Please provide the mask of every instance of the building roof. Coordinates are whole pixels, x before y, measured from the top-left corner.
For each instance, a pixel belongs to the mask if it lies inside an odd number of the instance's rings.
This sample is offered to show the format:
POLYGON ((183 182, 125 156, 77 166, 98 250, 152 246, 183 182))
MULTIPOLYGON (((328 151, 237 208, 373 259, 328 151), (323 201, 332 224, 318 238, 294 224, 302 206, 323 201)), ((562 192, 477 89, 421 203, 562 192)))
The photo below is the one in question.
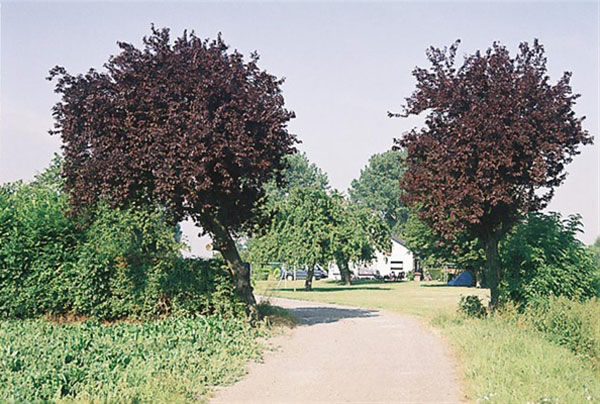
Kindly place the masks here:
POLYGON ((408 249, 407 245, 406 245, 405 241, 398 237, 392 235, 392 240, 397 243, 408 249))

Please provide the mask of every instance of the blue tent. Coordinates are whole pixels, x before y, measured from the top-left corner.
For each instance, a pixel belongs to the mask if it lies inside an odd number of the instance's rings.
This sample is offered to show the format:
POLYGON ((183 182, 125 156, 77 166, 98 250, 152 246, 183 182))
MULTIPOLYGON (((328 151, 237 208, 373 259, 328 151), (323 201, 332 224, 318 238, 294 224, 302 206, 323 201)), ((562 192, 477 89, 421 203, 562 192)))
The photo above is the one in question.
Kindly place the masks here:
POLYGON ((453 286, 472 286, 473 284, 473 277, 470 272, 466 271, 464 272, 463 272, 455 278, 448 282, 448 285, 453 286))

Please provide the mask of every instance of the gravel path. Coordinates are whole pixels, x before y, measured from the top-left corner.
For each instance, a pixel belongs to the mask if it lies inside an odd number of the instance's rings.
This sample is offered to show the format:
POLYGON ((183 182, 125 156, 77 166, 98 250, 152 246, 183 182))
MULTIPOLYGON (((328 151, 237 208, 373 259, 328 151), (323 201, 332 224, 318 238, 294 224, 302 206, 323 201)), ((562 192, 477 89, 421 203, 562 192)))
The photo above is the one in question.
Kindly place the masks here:
POLYGON ((283 335, 270 340, 280 348, 265 354, 264 362, 252 364, 248 375, 239 382, 216 392, 212 403, 293 403, 322 402, 387 403, 391 402, 414 403, 455 403, 460 401, 454 365, 442 340, 413 318, 379 311, 284 299, 270 298, 271 303, 288 309, 300 319, 301 325, 283 335))

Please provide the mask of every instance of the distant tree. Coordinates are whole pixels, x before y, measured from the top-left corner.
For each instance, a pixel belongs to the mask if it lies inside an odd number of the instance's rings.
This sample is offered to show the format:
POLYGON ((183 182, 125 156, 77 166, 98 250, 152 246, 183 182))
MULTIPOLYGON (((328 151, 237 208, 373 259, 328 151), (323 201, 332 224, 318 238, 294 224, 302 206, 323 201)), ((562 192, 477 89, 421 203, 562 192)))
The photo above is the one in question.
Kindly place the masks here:
POLYGON ((332 210, 334 206, 331 197, 322 189, 310 187, 300 187, 291 189, 287 197, 278 201, 275 215, 267 232, 259 238, 251 245, 255 255, 260 254, 263 260, 267 259, 284 262, 293 267, 306 267, 308 273, 305 283, 305 290, 311 290, 315 264, 327 264, 331 258, 330 242, 332 225, 332 210))
POLYGON ((477 239, 465 232, 456 235, 455 239, 449 240, 440 235, 412 212, 403 228, 401 235, 408 248, 413 252, 423 265, 430 267, 435 267, 450 263, 456 264, 460 268, 465 269, 469 269, 474 276, 480 275, 484 262, 484 255, 477 239))
POLYGON ((339 269, 343 284, 351 285, 351 276, 349 266, 350 262, 372 261, 377 251, 389 251, 391 247, 391 240, 389 236, 389 230, 384 220, 370 209, 353 203, 339 193, 333 193, 332 198, 334 203, 331 239, 331 252, 339 269))
POLYGON ((270 221, 277 216, 282 205, 294 190, 305 188, 326 192, 330 190, 329 180, 326 173, 321 170, 318 166, 310 161, 305 153, 298 152, 284 157, 286 166, 281 172, 281 180, 272 179, 265 184, 265 193, 264 202, 256 213, 260 218, 251 230, 238 241, 243 247, 242 252, 246 254, 248 261, 258 266, 275 261, 286 261, 285 257, 279 255, 280 240, 272 239, 273 231, 270 221))
POLYGON ((330 194, 321 188, 307 187, 298 187, 290 190, 286 197, 278 200, 274 205, 274 215, 269 227, 262 235, 252 238, 249 242, 249 256, 255 261, 262 262, 279 261, 295 267, 307 267, 308 271, 305 289, 311 290, 315 264, 327 265, 333 259, 340 269, 342 281, 347 284, 351 282, 349 262, 369 261, 373 258, 376 251, 389 250, 390 239, 387 228, 382 219, 367 208, 353 204, 342 195, 336 192, 330 194))
POLYGON ((65 162, 64 173, 74 211, 80 211, 103 199, 114 205, 145 202, 159 203, 168 208, 174 222, 190 217, 212 236, 215 249, 219 250, 227 262, 238 293, 249 305, 255 303, 247 269, 241 260, 234 242, 235 234, 251 226, 255 216, 254 212, 264 195, 264 184, 273 178, 277 179, 285 165, 285 156, 294 152, 295 136, 288 133, 286 125, 295 114, 285 109, 280 87, 283 81, 258 68, 258 54, 253 54, 247 63, 238 51, 230 52, 220 36, 214 41, 203 40, 186 32, 171 44, 168 30, 152 28, 152 34, 143 39, 144 49, 138 49, 131 44, 119 42, 121 53, 108 59, 103 73, 92 69, 85 75, 70 76, 62 66, 51 69, 49 79, 57 79, 56 92, 63 97, 53 109, 56 133, 62 137, 65 162))
POLYGON ((600 269, 600 236, 598 236, 592 245, 588 246, 588 248, 591 252, 593 257, 594 257, 594 262, 596 266, 596 267, 600 269))
POLYGON ((402 161, 402 152, 391 150, 386 152, 371 156, 366 167, 362 169, 359 178, 353 180, 349 189, 349 194, 352 201, 370 208, 384 219, 391 234, 399 235, 403 225, 408 217, 408 210, 400 199, 400 189, 398 181, 405 171, 402 161))
POLYGON ((279 185, 274 179, 266 184, 267 196, 272 199, 280 199, 289 193, 292 189, 303 188, 307 188, 320 189, 326 191, 330 189, 329 179, 326 173, 322 171, 319 167, 310 161, 305 153, 296 153, 285 156, 286 167, 281 171, 281 180, 279 185))
POLYGON ((420 217, 448 239, 462 231, 468 231, 480 240, 486 255, 486 279, 491 291, 491 305, 496 305, 499 295, 498 286, 503 276, 498 253, 498 242, 525 213, 542 209, 552 199, 554 188, 562 183, 566 175, 564 168, 578 152, 578 146, 592 143, 592 138, 582 127, 582 118, 577 118, 572 108, 579 95, 573 94, 569 83, 571 74, 566 72, 554 86, 549 83, 543 47, 536 39, 532 45, 521 43, 519 53, 513 58, 504 46, 496 43, 483 54, 479 52, 465 58, 461 67, 455 67, 455 60, 458 41, 447 50, 431 48, 426 52, 432 68, 416 68, 413 73, 417 81, 417 89, 409 99, 402 114, 390 114, 397 116, 418 115, 426 110, 425 128, 415 129, 396 142, 407 154, 406 160, 407 172, 401 177, 402 199, 406 204, 417 209, 420 217))

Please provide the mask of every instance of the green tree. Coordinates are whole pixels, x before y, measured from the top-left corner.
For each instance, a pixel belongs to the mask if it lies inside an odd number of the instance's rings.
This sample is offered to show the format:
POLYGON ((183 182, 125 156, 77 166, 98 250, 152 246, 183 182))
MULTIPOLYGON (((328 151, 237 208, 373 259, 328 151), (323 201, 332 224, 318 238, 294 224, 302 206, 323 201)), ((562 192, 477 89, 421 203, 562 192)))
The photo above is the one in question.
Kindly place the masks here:
POLYGON ((305 153, 298 152, 284 157, 284 161, 286 166, 281 172, 281 180, 279 184, 274 180, 269 181, 265 186, 267 197, 274 200, 280 199, 284 197, 293 189, 306 187, 328 191, 330 188, 329 180, 327 174, 321 170, 318 166, 310 161, 305 153))
POLYGON ((405 170, 402 163, 403 153, 393 150, 371 156, 367 165, 361 171, 359 178, 352 181, 349 193, 352 202, 368 207, 382 217, 387 225, 391 234, 400 235, 402 227, 408 218, 408 210, 400 200, 400 189, 398 180, 402 177, 405 170))
POLYGON ((474 237, 465 232, 457 234, 455 238, 450 241, 439 234, 415 214, 410 213, 407 221, 402 230, 402 238, 405 242, 407 246, 423 264, 428 267, 434 267, 442 265, 449 262, 455 263, 459 268, 468 268, 476 276, 480 276, 484 263, 484 255, 478 240, 474 237))
POLYGON ((352 202, 339 193, 332 194, 333 206, 333 222, 331 228, 331 253, 339 269, 342 280, 347 285, 351 284, 351 277, 349 267, 350 262, 369 261, 373 259, 376 251, 389 251, 391 247, 391 240, 389 236, 389 229, 383 218, 368 208, 352 202))
POLYGON ((305 290, 311 290, 315 264, 326 264, 331 258, 330 242, 332 225, 333 203, 332 199, 323 189, 308 187, 291 188, 287 197, 279 200, 276 205, 276 213, 267 232, 250 243, 251 254, 264 262, 269 260, 280 261, 295 267, 306 266, 308 274, 305 284, 305 290))
POLYGON ((284 257, 280 257, 274 252, 278 241, 269 239, 268 234, 273 229, 270 225, 270 220, 277 215, 284 201, 289 197, 292 190, 303 188, 308 188, 325 192, 330 190, 329 180, 326 173, 308 159, 305 153, 294 153, 285 157, 286 168, 281 171, 281 181, 273 179, 265 184, 265 198, 261 208, 255 212, 260 219, 256 220, 255 226, 244 236, 238 239, 239 248, 241 253, 247 260, 255 265, 261 265, 273 261, 285 260, 284 257))
POLYGON ((254 232, 255 236, 249 239, 247 244, 249 259, 256 264, 277 261, 296 266, 307 266, 309 270, 305 288, 311 290, 314 264, 325 264, 334 259, 339 266, 344 282, 350 283, 349 262, 373 259, 375 251, 389 249, 389 230, 383 218, 367 206, 353 202, 336 191, 331 193, 327 175, 314 164, 309 161, 305 154, 298 153, 287 157, 288 168, 282 171, 283 181, 278 184, 272 180, 267 186, 267 199, 261 214, 272 218, 270 225, 254 232))

